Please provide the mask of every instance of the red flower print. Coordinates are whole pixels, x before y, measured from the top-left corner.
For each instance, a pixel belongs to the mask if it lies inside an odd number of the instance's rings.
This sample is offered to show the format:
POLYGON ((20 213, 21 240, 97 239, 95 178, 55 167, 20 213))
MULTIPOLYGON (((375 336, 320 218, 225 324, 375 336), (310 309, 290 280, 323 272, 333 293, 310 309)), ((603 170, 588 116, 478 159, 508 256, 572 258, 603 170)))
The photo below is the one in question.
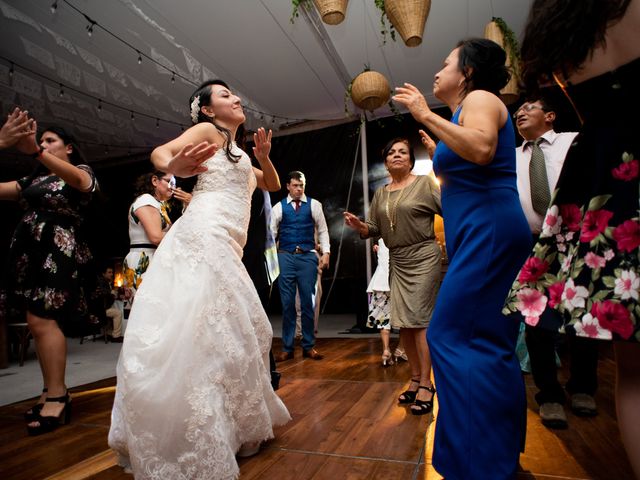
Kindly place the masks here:
POLYGON ((557 305, 561 303, 562 299, 562 295, 564 291, 565 285, 565 281, 561 281, 553 284, 548 287, 548 291, 549 295, 548 305, 553 308, 557 305))
POLYGON ((527 259, 527 260, 521 270, 518 279, 520 283, 532 282, 536 282, 543 274, 547 272, 549 266, 548 262, 536 257, 531 257, 527 259))
POLYGON ((581 213, 580 208, 575 204, 565 204, 560 206, 560 215, 566 228, 570 231, 580 231, 581 213))
POLYGON ((588 211, 585 215, 581 230, 580 241, 583 242, 589 242, 598 236, 599 234, 604 232, 610 219, 612 218, 613 212, 605 210, 597 210, 593 211, 588 211))
POLYGON ((612 176, 616 179, 624 181, 630 181, 636 179, 638 176, 640 168, 640 162, 636 159, 627 162, 623 162, 617 167, 612 170, 612 176))
POLYGON ((603 302, 594 302, 591 310, 591 314, 598 319, 600 326, 617 334, 624 339, 628 339, 632 335, 634 328, 631 320, 629 311, 621 304, 607 300, 603 302))
POLYGON ((631 220, 627 220, 613 230, 612 235, 617 242, 617 246, 620 251, 624 251, 631 252, 640 246, 640 226, 637 221, 631 220))

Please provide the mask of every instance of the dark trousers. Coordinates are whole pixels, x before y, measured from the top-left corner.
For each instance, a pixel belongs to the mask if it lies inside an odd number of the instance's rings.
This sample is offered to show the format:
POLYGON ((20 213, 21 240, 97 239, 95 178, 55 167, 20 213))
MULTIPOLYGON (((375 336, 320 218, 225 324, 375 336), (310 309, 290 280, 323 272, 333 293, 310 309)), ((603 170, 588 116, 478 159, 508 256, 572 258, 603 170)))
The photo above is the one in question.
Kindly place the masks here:
MULTIPOLYGON (((565 393, 557 378, 557 368, 555 358, 555 340, 558 333, 527 325, 525 335, 526 343, 531 364, 531 372, 536 386, 539 390, 535 397, 538 404, 549 403, 557 403, 564 404, 566 398, 565 393)), ((598 345, 596 340, 579 337, 568 337, 570 365, 570 378, 566 385, 566 389, 569 394, 583 393, 593 396, 597 389, 597 377, 598 345)), ((544 314, 558 314, 548 310, 544 314)))

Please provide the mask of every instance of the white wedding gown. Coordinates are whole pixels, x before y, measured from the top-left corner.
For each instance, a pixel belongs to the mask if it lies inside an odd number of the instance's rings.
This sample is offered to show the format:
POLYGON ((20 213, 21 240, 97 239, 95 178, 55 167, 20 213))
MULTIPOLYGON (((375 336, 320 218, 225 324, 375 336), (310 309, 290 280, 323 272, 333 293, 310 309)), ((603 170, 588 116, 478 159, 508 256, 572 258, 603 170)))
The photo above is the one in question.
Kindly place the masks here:
POLYGON ((243 155, 238 163, 229 162, 221 148, 205 163, 209 171, 200 174, 189 207, 163 239, 136 295, 117 368, 117 386, 108 443, 118 454, 121 465, 132 469, 137 480, 235 479, 240 474, 235 455, 242 444, 273 438, 273 425, 285 424, 290 418, 287 409, 271 387, 268 356, 272 339, 272 329, 252 282, 241 261, 249 219, 251 195, 257 183, 248 156, 234 145, 234 153, 243 155))

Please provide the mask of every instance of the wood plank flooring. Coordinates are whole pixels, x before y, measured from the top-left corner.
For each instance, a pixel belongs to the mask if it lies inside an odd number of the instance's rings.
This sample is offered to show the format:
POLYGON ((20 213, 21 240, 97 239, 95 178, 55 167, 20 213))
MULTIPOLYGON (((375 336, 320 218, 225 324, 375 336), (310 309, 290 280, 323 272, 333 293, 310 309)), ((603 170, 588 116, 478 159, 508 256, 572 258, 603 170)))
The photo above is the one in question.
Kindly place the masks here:
MULTIPOLYGON (((259 455, 239 460, 242 480, 307 480, 377 479, 384 480, 433 480, 441 478, 431 467, 434 422, 432 415, 412 416, 408 409, 397 404, 396 398, 407 385, 410 372, 405 362, 384 369, 380 364, 379 341, 375 339, 319 339, 317 348, 327 356, 321 361, 303 360, 298 349, 293 360, 279 364, 282 380, 279 392, 294 420, 276 430, 276 438, 264 445, 259 455)), ((133 479, 116 465, 115 454, 108 448, 107 439, 115 378, 73 389, 73 423, 50 434, 37 437, 27 437, 22 414, 33 403, 32 399, 0 408, 0 480, 28 480, 133 479)), ((604 343, 599 369, 598 417, 580 418, 568 413, 570 428, 564 431, 548 430, 540 424, 534 399, 535 388, 530 377, 525 376, 529 406, 526 451, 521 457, 519 479, 592 480, 632 480, 633 476, 619 438, 613 401, 614 366, 609 346, 604 343)), ((566 379, 567 371, 565 366, 560 371, 560 379, 566 379)))

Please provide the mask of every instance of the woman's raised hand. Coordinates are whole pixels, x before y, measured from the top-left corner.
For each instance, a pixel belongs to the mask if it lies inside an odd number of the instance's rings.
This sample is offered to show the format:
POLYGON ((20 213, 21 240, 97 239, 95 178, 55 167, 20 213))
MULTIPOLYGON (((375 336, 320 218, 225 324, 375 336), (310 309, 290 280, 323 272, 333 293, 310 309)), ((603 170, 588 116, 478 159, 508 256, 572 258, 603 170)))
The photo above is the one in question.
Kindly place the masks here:
POLYGON ((423 94, 418 89, 418 88, 408 83, 404 83, 404 86, 395 88, 396 93, 392 97, 393 100, 405 106, 416 120, 422 123, 424 116, 428 115, 431 111, 423 94))
MULTIPOLYGON (((0 149, 7 148, 17 144, 22 139, 31 135, 35 135, 36 131, 35 126, 35 120, 28 118, 28 111, 23 111, 16 107, 7 117, 7 119, 0 129, 0 149)), ((29 154, 34 152, 25 152, 29 154)))
POLYGON ((269 155, 271 148, 271 144, 272 132, 270 129, 267 133, 264 128, 261 126, 253 136, 255 145, 253 148, 253 152, 257 160, 261 162, 267 159, 269 155))
POLYGON ((195 146, 191 143, 186 144, 169 162, 168 167, 169 172, 179 177, 185 178, 199 174, 207 171, 207 167, 201 164, 214 154, 219 148, 217 144, 204 141, 195 146))
POLYGON ((343 214, 346 225, 353 229, 357 231, 362 235, 364 235, 368 232, 367 224, 363 222, 355 215, 349 212, 345 211, 343 214))
POLYGON ((433 159, 436 147, 437 146, 435 142, 424 130, 420 129, 419 132, 421 139, 421 140, 427 151, 429 155, 430 159, 433 159))

